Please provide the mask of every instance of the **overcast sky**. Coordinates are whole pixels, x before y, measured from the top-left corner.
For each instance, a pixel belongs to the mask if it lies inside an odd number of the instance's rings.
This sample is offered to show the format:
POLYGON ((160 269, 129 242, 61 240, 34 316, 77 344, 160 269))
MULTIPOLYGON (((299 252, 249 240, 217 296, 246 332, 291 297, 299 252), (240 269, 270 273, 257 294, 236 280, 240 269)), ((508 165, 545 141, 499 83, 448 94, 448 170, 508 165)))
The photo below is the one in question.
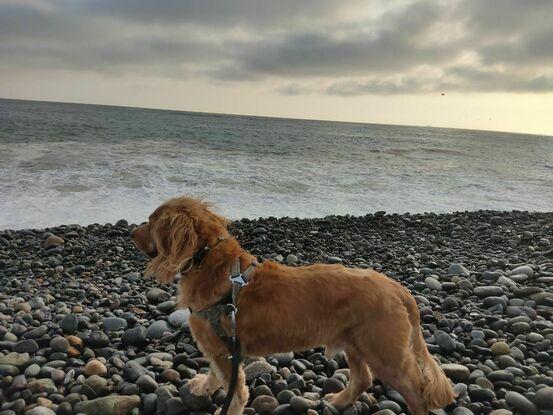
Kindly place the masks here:
POLYGON ((0 0, 0 97, 95 103, 216 112, 400 124, 429 125, 553 134, 553 0, 543 0, 225 0, 0 0))

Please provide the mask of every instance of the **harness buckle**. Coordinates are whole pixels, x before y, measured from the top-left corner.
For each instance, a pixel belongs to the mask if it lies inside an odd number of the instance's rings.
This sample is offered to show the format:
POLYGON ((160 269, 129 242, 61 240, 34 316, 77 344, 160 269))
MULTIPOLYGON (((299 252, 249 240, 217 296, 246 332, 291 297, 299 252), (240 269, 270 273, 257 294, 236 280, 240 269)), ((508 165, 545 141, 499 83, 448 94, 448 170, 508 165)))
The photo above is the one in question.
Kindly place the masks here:
POLYGON ((232 284, 235 284, 241 287, 243 287, 248 284, 247 283, 242 273, 238 273, 240 274, 232 275, 230 278, 232 284))

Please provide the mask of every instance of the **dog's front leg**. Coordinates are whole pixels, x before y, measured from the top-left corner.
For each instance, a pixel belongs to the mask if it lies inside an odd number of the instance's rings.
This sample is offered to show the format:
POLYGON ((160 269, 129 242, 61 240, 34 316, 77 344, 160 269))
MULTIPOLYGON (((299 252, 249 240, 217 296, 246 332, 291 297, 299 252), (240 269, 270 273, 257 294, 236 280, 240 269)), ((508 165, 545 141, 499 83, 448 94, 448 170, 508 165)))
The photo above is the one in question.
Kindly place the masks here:
POLYGON ((222 386, 220 381, 217 377, 213 370, 213 366, 211 366, 211 371, 207 374, 198 374, 192 379, 188 383, 189 389, 192 394, 197 395, 211 395, 218 389, 222 386))
MULTIPOLYGON (((215 381, 224 387, 227 392, 231 377, 232 363, 229 357, 229 351, 226 345, 217 335, 212 328, 210 322, 195 316, 191 316, 189 322, 190 328, 199 348, 202 352, 210 361, 211 372, 207 375, 198 375, 192 380, 191 389, 195 384, 198 385, 198 390, 203 392, 208 383, 215 381), (199 378, 197 376, 205 376, 199 378)), ((241 415, 243 410, 247 403, 249 393, 245 383, 245 375, 242 366, 240 364, 237 384, 233 399, 228 411, 228 415, 241 415)), ((216 413, 220 413, 220 408, 216 413)))

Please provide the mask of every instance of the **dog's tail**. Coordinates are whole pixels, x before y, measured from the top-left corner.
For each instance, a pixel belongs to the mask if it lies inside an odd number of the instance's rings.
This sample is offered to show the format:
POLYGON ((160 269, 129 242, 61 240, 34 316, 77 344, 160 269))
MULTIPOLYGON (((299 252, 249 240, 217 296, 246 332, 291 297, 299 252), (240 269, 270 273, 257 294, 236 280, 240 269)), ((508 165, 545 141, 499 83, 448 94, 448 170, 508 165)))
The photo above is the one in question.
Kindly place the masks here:
POLYGON ((442 408, 452 403, 456 396, 451 383, 435 359, 430 353, 427 348, 420 328, 420 319, 418 307, 413 297, 405 290, 407 294, 404 303, 408 310, 410 322, 412 326, 411 339, 412 347, 422 374, 422 395, 429 409, 435 409, 442 408))

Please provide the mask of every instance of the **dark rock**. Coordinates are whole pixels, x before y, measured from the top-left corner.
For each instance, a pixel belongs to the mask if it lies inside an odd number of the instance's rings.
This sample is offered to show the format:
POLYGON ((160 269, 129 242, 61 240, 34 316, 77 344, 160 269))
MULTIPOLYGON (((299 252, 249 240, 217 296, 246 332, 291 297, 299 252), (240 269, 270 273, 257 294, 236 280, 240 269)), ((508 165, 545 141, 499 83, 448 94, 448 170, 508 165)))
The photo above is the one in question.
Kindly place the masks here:
POLYGON ((147 336, 147 331, 145 327, 139 325, 131 329, 125 331, 122 336, 122 342, 126 345, 140 345, 146 342, 147 336))

